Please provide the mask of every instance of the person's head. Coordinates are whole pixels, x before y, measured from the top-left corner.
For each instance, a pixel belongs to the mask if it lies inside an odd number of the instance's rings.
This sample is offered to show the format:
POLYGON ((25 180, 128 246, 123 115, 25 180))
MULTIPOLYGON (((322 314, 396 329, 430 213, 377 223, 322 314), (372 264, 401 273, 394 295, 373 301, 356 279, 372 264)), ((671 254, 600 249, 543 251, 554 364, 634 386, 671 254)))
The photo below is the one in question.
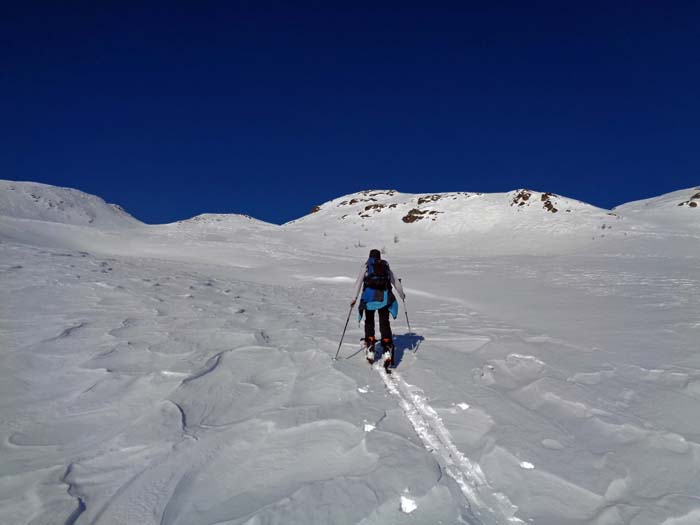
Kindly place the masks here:
POLYGON ((380 250, 376 249, 371 249, 369 255, 370 258, 374 258, 376 260, 381 260, 381 254, 380 250))

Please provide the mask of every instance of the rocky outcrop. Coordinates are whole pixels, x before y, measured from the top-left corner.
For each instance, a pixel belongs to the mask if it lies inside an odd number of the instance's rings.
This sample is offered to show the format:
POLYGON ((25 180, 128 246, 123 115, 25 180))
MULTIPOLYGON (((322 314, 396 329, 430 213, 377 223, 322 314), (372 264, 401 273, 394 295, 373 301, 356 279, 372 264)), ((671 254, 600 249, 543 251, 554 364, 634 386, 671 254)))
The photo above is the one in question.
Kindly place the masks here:
POLYGON ((693 208, 696 208, 700 202, 700 192, 698 192, 690 197, 689 199, 678 204, 678 206, 685 206, 693 208))

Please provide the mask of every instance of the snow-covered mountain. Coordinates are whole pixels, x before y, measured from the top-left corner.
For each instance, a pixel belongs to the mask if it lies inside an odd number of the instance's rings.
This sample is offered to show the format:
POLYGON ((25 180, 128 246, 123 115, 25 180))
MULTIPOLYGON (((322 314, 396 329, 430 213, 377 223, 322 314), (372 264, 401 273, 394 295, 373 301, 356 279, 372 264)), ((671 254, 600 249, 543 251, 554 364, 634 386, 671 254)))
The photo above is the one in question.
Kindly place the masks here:
POLYGON ((453 234, 468 231, 486 231, 502 225, 514 227, 526 221, 533 227, 544 227, 565 222, 580 222, 585 217, 605 215, 607 211, 570 199, 553 194, 521 189, 505 193, 484 194, 472 193, 402 194, 394 190, 370 190, 344 196, 317 206, 311 214, 292 222, 296 224, 312 224, 318 221, 337 221, 342 224, 361 225, 376 223, 389 228, 410 225, 415 230, 423 230, 436 234, 453 234))
POLYGON ((371 245, 383 248, 386 253, 400 254, 433 253, 476 255, 510 255, 518 254, 551 255, 565 253, 663 253, 676 250, 679 254, 694 254, 699 252, 697 234, 700 227, 700 213, 694 213, 698 190, 684 190, 652 199, 653 205, 634 203, 607 210, 551 193, 521 189, 505 193, 482 194, 474 193, 405 194, 392 190, 370 190, 347 195, 316 206, 311 214, 286 224, 282 227, 304 237, 306 242, 339 252, 356 250, 371 245))
POLYGON ((694 187, 673 192, 656 197, 627 203, 617 207, 613 210, 621 215, 643 221, 660 224, 672 230, 700 230, 700 187, 694 187))
POLYGON ((240 215, 205 215, 166 225, 139 225, 96 197, 48 186, 4 182, 0 202, 0 523, 196 525, 210 524, 394 524, 683 525, 700 523, 700 361, 697 342, 700 334, 700 249, 696 190, 686 190, 608 211, 555 195, 524 190, 486 195, 459 193, 408 195, 392 191, 366 191, 326 202, 313 213, 280 227, 240 215), (353 283, 370 247, 381 247, 408 294, 392 327, 398 360, 391 376, 369 365, 358 351, 362 330, 350 305, 353 283))
POLYGON ((605 234, 619 228, 620 217, 608 211, 571 199, 550 193, 522 189, 504 193, 483 194, 479 193, 404 194, 393 190, 371 190, 343 196, 316 207, 313 213, 284 225, 286 229, 306 234, 316 242, 338 249, 377 243, 393 253, 418 250, 422 247, 434 251, 471 254, 547 253, 570 252, 587 246, 601 234, 601 230, 609 229, 605 234))
POLYGON ((24 242, 32 245, 86 251, 108 255, 124 255, 139 254, 143 256, 183 259, 197 259, 204 248, 212 261, 224 261, 230 264, 246 267, 266 258, 282 257, 294 250, 293 246, 282 246, 279 226, 238 214, 204 214, 185 220, 169 224, 147 225, 135 219, 117 205, 108 204, 101 198, 78 190, 28 182, 0 181, 0 242, 24 242), (235 253, 229 252, 232 244, 239 246, 235 253))
POLYGON ((615 210, 621 213, 635 213, 668 212, 672 210, 677 211, 676 208, 696 208, 700 207, 700 187, 694 187, 692 188, 684 189, 648 199, 633 201, 616 207, 615 210))
POLYGON ((31 182, 20 182, 4 180, 0 180, 0 215, 21 219, 27 219, 85 226, 93 226, 103 228, 118 228, 138 226, 143 224, 127 213, 124 209, 117 205, 107 203, 99 197, 78 190, 31 182))
MULTIPOLYGON (((22 237, 22 232, 33 233, 38 242, 47 242, 47 235, 57 247, 63 237, 59 224, 91 229, 67 229, 65 234, 67 245, 78 249, 84 236, 91 245, 96 235, 92 227, 116 237, 123 228, 128 229, 119 245, 147 244, 158 254, 165 247, 157 241, 159 235, 180 236, 194 242, 225 243, 243 241, 243 245, 274 243, 282 251, 295 250, 300 243, 309 249, 342 253, 362 251, 370 245, 382 248, 385 253, 402 254, 431 253, 483 255, 583 253, 612 251, 616 253, 677 249, 685 253, 694 253, 699 249, 694 242, 700 228, 700 212, 695 205, 700 201, 700 190, 694 188, 620 206, 611 211, 551 193, 523 189, 493 194, 469 193, 406 194, 391 190, 369 190, 343 196, 315 207, 310 214, 280 226, 237 214, 205 214, 170 224, 145 226, 115 205, 105 203, 101 198, 75 190, 34 183, 0 181, 0 218, 5 218, 6 228, 0 228, 0 237, 14 240, 22 237), (27 219, 55 223, 50 226, 14 221, 27 219), (669 248, 668 243, 678 244, 677 248, 669 248)), ((189 254, 186 245, 177 250, 189 254)))

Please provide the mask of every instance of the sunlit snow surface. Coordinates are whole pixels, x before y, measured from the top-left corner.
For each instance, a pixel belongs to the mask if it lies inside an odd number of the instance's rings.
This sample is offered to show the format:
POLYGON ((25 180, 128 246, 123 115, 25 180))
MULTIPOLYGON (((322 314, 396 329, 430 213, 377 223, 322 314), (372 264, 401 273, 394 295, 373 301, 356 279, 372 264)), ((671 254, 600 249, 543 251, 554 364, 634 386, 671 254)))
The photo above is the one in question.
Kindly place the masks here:
MULTIPOLYGON (((153 227, 130 224, 122 230, 31 220, 24 204, 21 218, 0 216, 0 523, 139 524, 387 523, 698 524, 700 505, 700 252, 685 245, 694 233, 672 236, 635 222, 640 243, 622 251, 618 241, 576 253, 537 255, 536 250, 507 255, 454 254, 454 245, 416 252, 406 238, 387 246, 387 258, 404 283, 413 335, 408 333, 403 310, 394 323, 398 364, 391 377, 368 365, 358 343, 362 333, 353 314, 338 361, 332 361, 348 312, 352 283, 368 247, 342 247, 346 239, 324 239, 309 245, 306 233, 241 218, 206 216, 192 223, 153 227)), ((79 206, 72 206, 71 217, 82 217, 79 206)))

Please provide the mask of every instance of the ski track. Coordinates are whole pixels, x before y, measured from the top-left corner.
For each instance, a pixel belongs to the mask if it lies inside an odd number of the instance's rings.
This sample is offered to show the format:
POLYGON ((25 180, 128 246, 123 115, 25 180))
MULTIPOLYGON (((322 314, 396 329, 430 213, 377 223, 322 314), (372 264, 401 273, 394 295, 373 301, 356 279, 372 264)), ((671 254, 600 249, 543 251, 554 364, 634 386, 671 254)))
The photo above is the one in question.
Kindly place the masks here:
POLYGON ((400 407, 428 451, 436 455, 445 472, 456 482, 467 501, 472 511, 484 525, 507 523, 525 523, 514 515, 517 509, 506 496, 490 487, 480 466, 461 453, 454 444, 449 433, 438 414, 427 402, 420 389, 406 383, 398 372, 394 370, 390 375, 380 366, 375 366, 389 392, 397 398, 400 407))

